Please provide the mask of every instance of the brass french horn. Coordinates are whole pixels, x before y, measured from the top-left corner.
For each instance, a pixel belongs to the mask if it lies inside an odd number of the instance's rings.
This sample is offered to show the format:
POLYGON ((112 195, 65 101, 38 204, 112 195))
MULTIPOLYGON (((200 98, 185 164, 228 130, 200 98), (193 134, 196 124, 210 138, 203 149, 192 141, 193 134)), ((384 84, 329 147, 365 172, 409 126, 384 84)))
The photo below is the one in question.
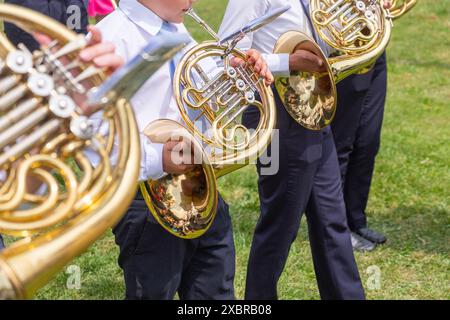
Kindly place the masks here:
POLYGON ((246 59, 246 54, 234 47, 245 32, 250 32, 273 20, 288 9, 284 7, 254 21, 246 27, 234 34, 226 41, 220 41, 218 35, 191 9, 186 13, 210 33, 215 40, 201 43, 189 50, 182 58, 175 72, 173 90, 177 103, 186 126, 170 120, 163 120, 150 124, 145 133, 152 141, 162 143, 170 140, 182 138, 191 143, 197 157, 195 164, 199 164, 194 171, 183 175, 169 175, 157 180, 150 180, 141 184, 141 190, 152 215, 167 231, 180 238, 189 239, 200 237, 210 228, 216 214, 218 202, 217 179, 244 166, 261 154, 269 144, 275 124, 276 112, 272 91, 264 83, 249 65, 232 67, 229 60, 232 56, 246 59), (260 123, 254 132, 243 125, 241 119, 243 112, 250 106, 255 107, 261 112, 260 123), (220 73, 210 75, 207 69, 207 61, 212 58, 220 59, 224 65, 220 73))
POLYGON ((416 5, 418 1, 416 0, 391 0, 392 2, 392 6, 389 10, 391 15, 393 19, 396 19, 401 17, 408 12, 416 5))
MULTIPOLYGON (((53 40, 49 46, 41 46, 40 50, 31 53, 23 46, 15 47, 0 33, 0 233, 19 238, 0 253, 0 299, 29 298, 66 264, 84 251, 106 231, 118 222, 132 200, 137 186, 140 158, 139 135, 132 109, 127 101, 134 92, 113 85, 99 104, 104 108, 90 118, 79 108, 98 90, 102 90, 106 77, 104 71, 78 61, 78 53, 87 43, 87 37, 77 35, 52 19, 23 7, 1 4, 0 9, 0 19, 15 24, 26 31, 43 33, 53 40), (30 179, 36 180, 38 188, 31 188, 30 179)), ((128 76, 134 80, 131 88, 135 90, 146 81, 153 71, 147 67, 146 74, 139 74, 143 67, 136 68, 137 58, 133 70, 139 77, 121 73, 118 78, 128 76)), ((169 55, 158 66, 173 56, 169 55)), ((147 54, 150 63, 155 60, 147 54)))
POLYGON ((291 53, 298 49, 308 50, 320 56, 326 63, 326 72, 322 74, 317 74, 305 72, 294 73, 289 77, 280 77, 276 79, 276 87, 287 111, 298 123, 310 130, 320 130, 332 123, 336 110, 336 84, 351 74, 364 72, 374 64, 377 59, 384 51, 389 42, 391 34, 391 17, 388 11, 382 7, 381 0, 310 0, 310 15, 317 34, 332 48, 336 50, 331 58, 327 57, 316 43, 306 35, 300 32, 290 31, 280 37, 274 49, 274 53, 291 53))

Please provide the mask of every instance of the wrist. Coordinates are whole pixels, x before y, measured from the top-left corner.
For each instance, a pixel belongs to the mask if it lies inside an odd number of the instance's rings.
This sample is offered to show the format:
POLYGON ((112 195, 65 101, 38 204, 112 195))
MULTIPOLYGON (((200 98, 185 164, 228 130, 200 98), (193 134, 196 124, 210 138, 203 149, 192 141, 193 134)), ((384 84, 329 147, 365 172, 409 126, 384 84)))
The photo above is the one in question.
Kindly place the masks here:
POLYGON ((298 65, 297 61, 298 59, 295 54, 290 54, 289 57, 289 70, 290 72, 294 71, 298 71, 298 65))

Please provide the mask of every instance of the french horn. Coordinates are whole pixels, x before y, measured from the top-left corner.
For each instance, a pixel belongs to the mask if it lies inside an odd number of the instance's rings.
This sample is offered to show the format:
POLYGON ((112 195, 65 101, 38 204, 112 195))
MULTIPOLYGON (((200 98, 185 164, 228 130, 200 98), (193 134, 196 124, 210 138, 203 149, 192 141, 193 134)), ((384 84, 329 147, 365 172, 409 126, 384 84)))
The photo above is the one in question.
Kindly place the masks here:
POLYGON ((392 6, 389 10, 391 15, 393 19, 396 19, 401 17, 408 12, 416 5, 418 1, 416 0, 391 0, 392 2, 392 6))
POLYGON ((230 66, 230 57, 239 57, 246 61, 246 54, 235 48, 236 44, 246 33, 251 32, 270 22, 289 8, 283 7, 251 22, 246 26, 221 41, 217 34, 191 9, 186 13, 210 33, 214 40, 204 42, 195 46, 184 55, 175 71, 173 86, 175 98, 185 125, 169 120, 161 120, 150 124, 145 133, 154 142, 164 143, 170 140, 182 138, 192 144, 197 166, 193 171, 182 175, 169 175, 157 180, 149 180, 141 184, 141 191, 152 215, 167 231, 180 238, 191 239, 199 237, 205 233, 213 223, 217 211, 218 201, 217 179, 244 166, 257 157, 266 149, 270 141, 276 118, 276 110, 272 91, 254 71, 250 65, 235 67, 230 66), (261 115, 259 125, 254 132, 243 125, 241 119, 243 112, 251 106, 257 108, 261 115), (224 64, 219 73, 211 75, 206 68, 211 57, 219 60, 224 64))
POLYGON ((302 49, 310 51, 322 58, 326 65, 326 72, 320 74, 304 72, 292 73, 290 77, 278 77, 275 81, 275 85, 282 101, 289 114, 302 126, 311 130, 320 130, 332 123, 336 110, 336 84, 351 74, 362 73, 367 71, 384 51, 390 40, 392 24, 392 18, 388 10, 384 9, 380 0, 310 0, 310 14, 312 22, 319 37, 329 46, 335 50, 333 57, 328 59, 322 50, 313 40, 303 33, 294 31, 287 32, 279 38, 274 49, 274 53, 291 53, 298 49, 302 49))
POLYGON ((104 71, 78 60, 78 52, 86 46, 88 39, 84 36, 79 36, 52 19, 31 10, 18 6, 2 4, 0 8, 0 19, 15 24, 27 32, 38 32, 51 38, 52 42, 31 54, 24 46, 14 47, 4 35, 0 33, 0 205, 0 233, 8 235, 17 240, 0 253, 0 299, 29 298, 66 264, 84 251, 110 228, 118 222, 132 200, 136 191, 140 158, 140 148, 138 130, 132 109, 127 101, 154 70, 171 57, 152 57, 146 51, 144 57, 133 59, 131 74, 122 72, 108 83, 104 71), (81 106, 96 94, 100 111, 91 116, 84 113, 81 106), (132 89, 125 90, 117 85, 117 80, 127 77, 134 79, 132 89), (35 189, 30 183, 31 179, 37 184, 35 189), (106 89, 102 86, 106 83, 112 84, 106 89), (104 90, 104 96, 98 96, 104 90))

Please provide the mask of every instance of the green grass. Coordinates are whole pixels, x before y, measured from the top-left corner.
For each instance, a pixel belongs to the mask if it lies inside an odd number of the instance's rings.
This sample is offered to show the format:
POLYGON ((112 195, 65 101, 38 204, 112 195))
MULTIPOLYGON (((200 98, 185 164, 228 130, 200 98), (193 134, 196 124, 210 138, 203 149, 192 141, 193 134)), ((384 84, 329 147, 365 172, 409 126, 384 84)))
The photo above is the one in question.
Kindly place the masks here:
MULTIPOLYGON (((450 113, 449 107, 450 95, 450 0, 421 0, 418 6, 409 14, 395 23, 392 40, 388 50, 389 70, 389 91, 382 140, 382 147, 378 157, 368 209, 369 225, 387 234, 389 242, 372 253, 355 254, 368 299, 450 299, 450 268, 449 251, 450 233, 449 192, 450 180, 449 161, 450 113), (367 285, 370 275, 367 269, 376 265, 381 271, 381 289, 370 290, 367 285)), ((109 232, 72 264, 80 266, 82 273, 81 290, 68 290, 65 285, 69 275, 63 271, 36 295, 36 299, 123 299, 124 285, 121 271, 116 262, 118 253, 113 236, 109 232)), ((247 261, 252 234, 259 212, 255 169, 249 167, 220 180, 221 193, 230 205, 233 218, 237 253, 237 268, 235 284, 238 299, 243 297, 247 261)), ((304 219, 298 237, 292 247, 289 259, 279 284, 279 294, 282 299, 319 299, 304 219)), ((198 13, 217 30, 227 1, 222 0, 211 0, 198 2, 198 13)), ((189 28, 198 40, 209 39, 208 35, 189 22, 189 28)))

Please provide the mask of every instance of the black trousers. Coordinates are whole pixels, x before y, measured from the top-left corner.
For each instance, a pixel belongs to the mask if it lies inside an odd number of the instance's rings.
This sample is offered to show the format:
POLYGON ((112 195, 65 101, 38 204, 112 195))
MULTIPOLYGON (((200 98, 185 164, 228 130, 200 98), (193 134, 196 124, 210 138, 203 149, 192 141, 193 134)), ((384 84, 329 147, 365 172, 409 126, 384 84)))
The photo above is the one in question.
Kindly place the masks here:
MULTIPOLYGON (((330 128, 317 132, 306 130, 295 122, 285 110, 277 94, 275 93, 278 108, 279 150, 271 150, 279 154, 279 171, 272 175, 261 175, 264 166, 259 161, 257 166, 259 175, 259 190, 261 213, 254 233, 248 265, 246 288, 246 299, 277 299, 277 283, 284 268, 291 246, 297 235, 302 214, 306 212, 310 242, 318 286, 322 299, 364 299, 364 293, 354 256, 347 224, 337 157, 332 134, 330 128)), ((259 113, 249 109, 244 116, 246 125, 254 128, 258 121, 259 113)))
POLYGON ((351 230, 356 230, 367 226, 366 210, 376 157, 379 150, 387 87, 387 70, 385 53, 378 60, 372 71, 367 74, 351 76, 338 84, 338 106, 335 118, 332 125, 338 156, 343 186, 348 222, 351 230))
POLYGON ((124 272, 127 299, 149 299, 166 300, 173 299, 177 291, 181 300, 220 299, 234 299, 235 250, 231 222, 228 206, 219 196, 219 208, 215 219, 210 229, 200 238, 189 240, 180 239, 172 235, 156 222, 149 211, 139 191, 138 194, 124 217, 113 230, 116 238, 116 242, 120 247, 119 264, 124 272))
POLYGON ((5 248, 3 239, 1 235, 0 236, 0 250, 4 248, 5 248))

